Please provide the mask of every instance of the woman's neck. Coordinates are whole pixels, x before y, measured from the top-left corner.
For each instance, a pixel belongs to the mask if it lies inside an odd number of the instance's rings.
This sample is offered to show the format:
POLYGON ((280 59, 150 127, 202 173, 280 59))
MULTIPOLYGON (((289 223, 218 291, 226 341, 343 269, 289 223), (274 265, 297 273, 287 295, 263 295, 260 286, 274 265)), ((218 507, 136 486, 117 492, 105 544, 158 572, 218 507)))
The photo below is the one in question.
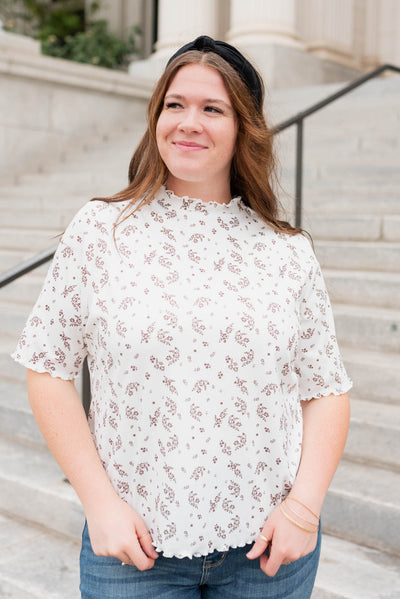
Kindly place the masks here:
POLYGON ((166 188, 172 191, 177 197, 186 197, 200 199, 205 202, 214 202, 222 204, 226 204, 230 202, 231 198, 230 186, 229 182, 218 185, 216 185, 211 182, 189 182, 178 179, 170 175, 167 180, 166 184, 166 188))

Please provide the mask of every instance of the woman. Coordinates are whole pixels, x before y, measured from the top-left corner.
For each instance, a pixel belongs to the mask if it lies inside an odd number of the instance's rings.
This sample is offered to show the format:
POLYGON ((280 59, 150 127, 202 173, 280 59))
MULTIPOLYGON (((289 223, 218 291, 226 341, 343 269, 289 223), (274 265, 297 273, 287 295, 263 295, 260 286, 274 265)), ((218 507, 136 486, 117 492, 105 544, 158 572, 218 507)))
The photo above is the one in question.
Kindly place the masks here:
POLYGON ((32 408, 47 443, 80 497, 86 516, 81 555, 81 590, 83 598, 168 597, 246 598, 273 597, 304 599, 311 595, 319 557, 320 535, 319 514, 329 485, 343 450, 349 422, 348 390, 351 385, 342 364, 336 342, 331 310, 319 267, 308 240, 296 229, 278 219, 278 204, 272 189, 274 170, 271 136, 263 118, 263 83, 251 64, 232 46, 202 36, 179 50, 170 60, 149 103, 148 128, 130 163, 130 187, 110 198, 93 201, 82 208, 65 233, 40 296, 13 356, 28 368, 28 391, 32 408), (88 425, 73 381, 87 355, 91 375, 92 401, 88 425))

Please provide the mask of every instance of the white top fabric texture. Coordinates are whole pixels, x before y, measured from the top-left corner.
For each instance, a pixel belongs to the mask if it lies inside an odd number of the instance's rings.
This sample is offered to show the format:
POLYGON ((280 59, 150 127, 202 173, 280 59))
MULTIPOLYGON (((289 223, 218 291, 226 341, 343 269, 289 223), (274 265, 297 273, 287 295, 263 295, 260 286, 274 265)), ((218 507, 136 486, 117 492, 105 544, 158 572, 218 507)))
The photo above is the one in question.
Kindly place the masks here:
POLYGON ((330 304, 318 262, 307 238, 274 232, 239 197, 224 205, 179 197, 162 187, 154 199, 119 225, 113 238, 113 227, 127 203, 89 202, 79 211, 64 234, 38 300, 30 316, 13 357, 28 368, 64 379, 76 378, 87 355, 91 377, 92 400, 89 417, 91 431, 102 462, 117 493, 143 517, 153 537, 155 548, 166 556, 193 557, 254 542, 272 509, 288 494, 299 466, 302 440, 302 414, 300 401, 346 392, 351 386, 338 350, 330 304))

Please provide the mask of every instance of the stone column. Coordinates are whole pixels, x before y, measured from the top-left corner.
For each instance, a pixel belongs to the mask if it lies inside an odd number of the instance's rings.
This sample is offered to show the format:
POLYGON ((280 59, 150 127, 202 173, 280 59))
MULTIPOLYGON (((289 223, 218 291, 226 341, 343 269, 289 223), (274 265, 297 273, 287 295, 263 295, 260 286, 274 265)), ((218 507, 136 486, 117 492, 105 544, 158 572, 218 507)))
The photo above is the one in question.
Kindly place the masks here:
POLYGON ((246 0, 231 0, 231 25, 227 37, 228 41, 237 46, 252 58, 265 78, 267 88, 276 88, 300 86, 350 79, 357 75, 353 58, 353 0, 275 0, 246 0))
POLYGON ((260 44, 265 46, 274 43, 281 45, 293 47, 301 47, 296 25, 296 0, 246 0, 231 0, 231 23, 227 38, 230 43, 243 47, 252 47, 260 44))
POLYGON ((351 67, 356 67, 354 40, 355 28, 355 0, 335 0, 328 2, 321 0, 301 0, 300 4, 301 8, 299 12, 299 25, 306 43, 307 51, 320 58, 351 67))
POLYGON ((138 61, 131 63, 129 70, 130 74, 155 80, 159 77, 168 59, 176 49, 200 35, 205 34, 215 38, 219 33, 218 18, 218 0, 159 0, 158 11, 158 39, 155 45, 155 52, 147 61, 138 61))
POLYGON ((396 65, 400 65, 400 3, 396 0, 381 0, 379 7, 378 36, 379 59, 381 63, 392 63, 396 65))
POLYGON ((227 41, 236 46, 252 59, 263 75, 268 88, 285 87, 299 84, 301 80, 296 73, 298 60, 304 54, 302 41, 297 28, 297 0, 248 0, 244 2, 240 0, 231 0, 231 18, 230 29, 227 35, 227 41), (288 64, 294 66, 288 68, 288 64))
POLYGON ((358 64, 365 70, 371 70, 375 68, 380 64, 379 55, 379 41, 378 37, 379 19, 379 8, 380 0, 356 0, 357 5, 356 9, 355 26, 355 52, 358 64))
POLYGON ((218 0, 160 0, 158 11, 158 39, 155 45, 156 53, 155 57, 168 57, 179 47, 187 42, 192 40, 199 35, 206 34, 215 38, 218 30, 217 17, 218 0))

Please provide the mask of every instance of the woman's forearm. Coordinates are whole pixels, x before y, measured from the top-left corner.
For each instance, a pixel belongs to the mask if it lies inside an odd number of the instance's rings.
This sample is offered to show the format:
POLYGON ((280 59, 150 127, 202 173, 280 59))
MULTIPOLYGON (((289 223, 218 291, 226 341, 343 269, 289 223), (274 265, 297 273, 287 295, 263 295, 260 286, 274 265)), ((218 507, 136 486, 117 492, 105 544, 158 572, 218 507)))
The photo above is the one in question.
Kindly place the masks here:
POLYGON ((101 462, 93 441, 82 404, 73 382, 51 377, 48 373, 38 373, 28 369, 27 374, 28 396, 34 415, 43 436, 50 450, 79 496, 85 510, 96 500, 101 496, 111 496, 115 493, 101 462))
POLYGON ((28 370, 27 378, 29 399, 38 425, 51 451, 80 498, 87 517, 91 542, 94 552, 99 555, 114 556, 126 563, 132 563, 142 570, 153 567, 154 561, 158 556, 152 545, 152 539, 143 520, 130 505, 121 499, 115 491, 102 464, 93 441, 83 407, 73 382, 51 377, 45 373, 41 374, 28 370))
POLYGON ((313 551, 317 542, 318 517, 326 494, 344 449, 348 431, 350 411, 348 394, 338 396, 329 396, 303 403, 303 432, 302 453, 298 472, 289 496, 301 504, 289 501, 289 505, 284 509, 280 506, 276 507, 267 520, 261 534, 247 555, 250 560, 260 557, 260 567, 268 576, 274 576, 282 563, 289 563, 313 551), (271 544, 269 558, 265 552, 267 544, 271 544))
POLYGON ((326 494, 343 452, 347 438, 350 415, 350 406, 348 393, 338 396, 332 395, 302 403, 303 415, 303 433, 302 454, 299 469, 293 486, 290 495, 297 498, 303 502, 315 512, 319 514, 326 494))

